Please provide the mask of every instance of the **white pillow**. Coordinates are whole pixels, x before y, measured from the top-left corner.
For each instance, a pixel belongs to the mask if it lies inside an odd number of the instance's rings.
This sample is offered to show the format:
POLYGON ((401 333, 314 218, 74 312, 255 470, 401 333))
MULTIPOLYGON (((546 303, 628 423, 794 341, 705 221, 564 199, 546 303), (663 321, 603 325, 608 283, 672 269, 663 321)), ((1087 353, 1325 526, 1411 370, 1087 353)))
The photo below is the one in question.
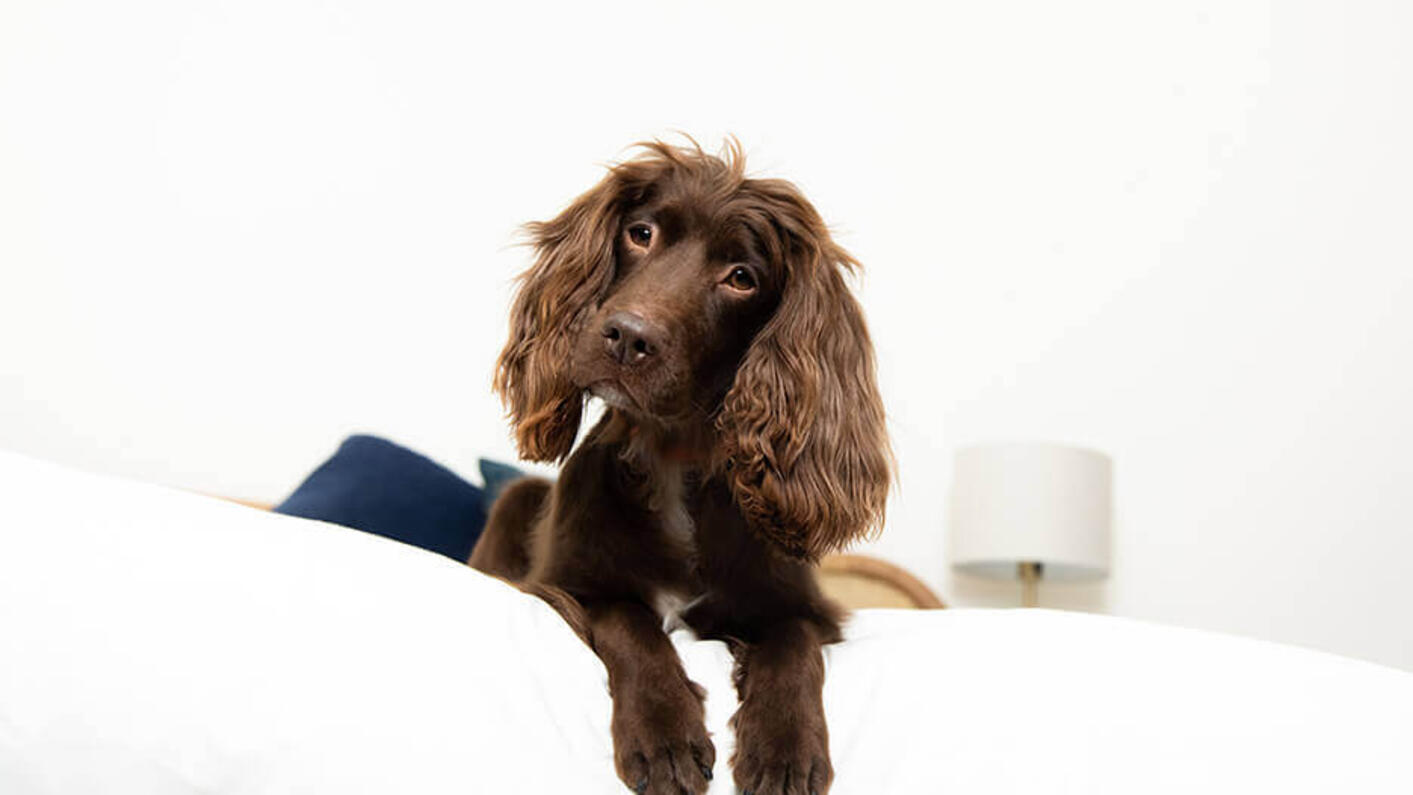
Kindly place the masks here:
MULTIPOLYGON (((620 793, 612 765, 606 674, 596 658, 543 603, 437 555, 355 531, 261 512, 179 492, 78 473, 0 452, 0 793, 620 793)), ((864 611, 848 627, 848 642, 828 648, 826 698, 838 795, 852 793, 1408 792, 1407 754, 1413 746, 1413 674, 1287 647, 1109 618, 1044 611, 864 611)), ((722 644, 672 636, 693 678, 708 688, 707 720, 719 750, 713 793, 730 793, 730 657, 722 644)))

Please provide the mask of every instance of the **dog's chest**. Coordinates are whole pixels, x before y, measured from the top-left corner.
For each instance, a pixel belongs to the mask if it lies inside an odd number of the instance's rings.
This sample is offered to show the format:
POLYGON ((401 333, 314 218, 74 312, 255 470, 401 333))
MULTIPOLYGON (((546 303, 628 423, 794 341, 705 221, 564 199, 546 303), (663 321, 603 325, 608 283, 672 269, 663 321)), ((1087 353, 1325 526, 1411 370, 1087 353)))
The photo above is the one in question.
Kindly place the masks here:
POLYGON ((694 523, 686 503, 684 475, 680 467, 669 467, 660 473, 655 484, 653 506, 661 531, 669 543, 680 548, 683 553, 689 555, 694 551, 694 523))
POLYGON ((643 498, 654 519, 668 552, 675 556, 690 557, 694 552, 694 524, 686 499, 688 474, 681 465, 659 459, 649 459, 654 461, 647 469, 649 473, 643 498))
MULTIPOLYGON (((685 474, 680 467, 670 466, 661 467, 654 478, 653 491, 650 505, 658 521, 659 531, 672 555, 685 562, 694 558, 696 553, 695 524, 687 504, 685 474)), ((696 595, 691 593, 687 583, 660 586, 651 596, 651 604, 662 619, 664 630, 670 631, 683 625, 680 615, 695 602, 696 595)))

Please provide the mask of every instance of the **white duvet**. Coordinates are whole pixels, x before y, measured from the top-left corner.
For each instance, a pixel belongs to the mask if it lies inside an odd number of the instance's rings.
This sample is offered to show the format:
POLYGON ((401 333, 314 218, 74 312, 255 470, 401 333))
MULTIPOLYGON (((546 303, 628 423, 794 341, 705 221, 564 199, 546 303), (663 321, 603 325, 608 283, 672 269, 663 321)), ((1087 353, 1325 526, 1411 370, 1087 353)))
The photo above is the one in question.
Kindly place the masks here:
MULTIPOLYGON (((618 793, 608 733, 610 706, 603 667, 546 605, 449 560, 371 535, 148 486, 88 475, 0 452, 0 793, 618 793)), ((837 793, 1413 793, 1413 674, 1287 647, 1109 618, 1044 611, 865 611, 853 617, 846 642, 827 649, 826 704, 837 793)), ((691 676, 708 689, 707 720, 719 748, 714 793, 730 793, 730 657, 722 645, 678 632, 673 638, 691 676)))

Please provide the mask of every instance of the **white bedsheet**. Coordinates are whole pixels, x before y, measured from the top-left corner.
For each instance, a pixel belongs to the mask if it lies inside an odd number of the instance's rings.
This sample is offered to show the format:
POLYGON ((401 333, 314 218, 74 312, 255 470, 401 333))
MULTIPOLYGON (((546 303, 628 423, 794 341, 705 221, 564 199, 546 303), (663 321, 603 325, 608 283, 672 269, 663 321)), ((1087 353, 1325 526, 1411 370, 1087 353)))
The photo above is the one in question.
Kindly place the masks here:
MULTIPOLYGON (((546 605, 451 561, 370 535, 149 486, 90 475, 0 452, 0 793, 618 793, 608 734, 609 708, 603 667, 546 605)), ((1044 611, 863 611, 850 623, 847 642, 828 649, 827 709, 838 793, 1304 793, 1413 791, 1413 674, 1295 648, 1109 618, 1044 611)), ((730 658, 723 646, 679 632, 673 638, 692 677, 708 689, 707 719, 719 748, 714 793, 730 793, 730 658)))

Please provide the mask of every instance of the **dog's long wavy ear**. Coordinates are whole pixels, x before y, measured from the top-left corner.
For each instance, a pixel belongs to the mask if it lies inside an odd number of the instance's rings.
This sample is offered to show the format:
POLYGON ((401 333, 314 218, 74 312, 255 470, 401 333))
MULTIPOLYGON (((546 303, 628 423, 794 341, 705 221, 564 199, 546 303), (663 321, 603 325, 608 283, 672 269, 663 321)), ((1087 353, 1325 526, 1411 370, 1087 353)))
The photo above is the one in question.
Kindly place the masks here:
POLYGON ((519 277, 519 287, 511 309, 509 338, 498 360, 494 384, 512 419, 521 456, 532 461, 553 461, 567 457, 577 433, 585 399, 570 379, 569 364, 575 335, 596 302, 602 298, 612 280, 615 239, 618 232, 620 180, 613 171, 594 188, 581 196, 554 219, 525 226, 536 254, 535 263, 519 277))
POLYGON ((735 498, 755 532, 789 557, 811 560, 882 528, 892 463, 882 403, 877 389, 873 349, 861 310, 842 276, 859 264, 831 239, 817 212, 792 185, 774 180, 752 180, 776 229, 770 246, 786 266, 786 281, 780 305, 747 352, 718 417, 727 475, 735 498))

